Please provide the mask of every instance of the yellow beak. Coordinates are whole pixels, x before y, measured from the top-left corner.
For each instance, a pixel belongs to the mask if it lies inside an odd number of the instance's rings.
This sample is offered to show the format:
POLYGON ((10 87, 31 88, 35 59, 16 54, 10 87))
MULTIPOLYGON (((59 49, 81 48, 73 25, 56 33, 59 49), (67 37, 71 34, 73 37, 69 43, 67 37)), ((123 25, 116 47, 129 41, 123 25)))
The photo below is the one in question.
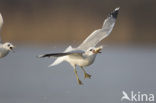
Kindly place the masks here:
POLYGON ((101 53, 102 48, 97 48, 92 52, 96 54, 98 53, 101 53))

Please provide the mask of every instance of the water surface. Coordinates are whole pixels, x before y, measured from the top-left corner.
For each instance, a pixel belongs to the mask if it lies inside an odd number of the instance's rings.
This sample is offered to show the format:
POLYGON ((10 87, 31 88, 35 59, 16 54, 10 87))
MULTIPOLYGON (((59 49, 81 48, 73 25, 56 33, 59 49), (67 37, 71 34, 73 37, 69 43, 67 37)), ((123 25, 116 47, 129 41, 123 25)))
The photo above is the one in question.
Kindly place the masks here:
POLYGON ((6 57, 0 60, 0 103, 121 103, 120 99, 122 95, 122 91, 130 92, 131 90, 136 91, 140 91, 143 93, 152 93, 156 94, 156 84, 155 80, 156 76, 156 47, 140 46, 113 46, 104 48, 103 53, 98 55, 94 64, 86 68, 86 71, 92 75, 91 79, 83 79, 83 72, 78 67, 78 73, 80 78, 84 84, 82 87, 77 84, 73 69, 69 64, 65 63, 54 67, 48 68, 48 65, 51 64, 54 59, 52 58, 46 58, 42 59, 36 58, 37 54, 54 52, 63 50, 64 48, 58 49, 51 47, 37 47, 21 46, 17 48, 15 53, 10 54, 6 57))

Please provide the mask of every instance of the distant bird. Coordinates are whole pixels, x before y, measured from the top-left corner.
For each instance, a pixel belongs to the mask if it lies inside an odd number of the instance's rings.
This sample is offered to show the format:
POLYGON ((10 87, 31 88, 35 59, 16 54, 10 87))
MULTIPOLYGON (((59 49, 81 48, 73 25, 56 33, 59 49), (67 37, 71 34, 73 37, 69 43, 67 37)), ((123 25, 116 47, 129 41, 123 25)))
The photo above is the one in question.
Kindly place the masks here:
POLYGON ((125 91, 121 92, 123 93, 123 95, 121 99, 122 102, 124 99, 131 101, 130 100, 130 98, 129 98, 127 93, 125 91))
POLYGON ((76 77, 77 80, 80 85, 82 85, 83 84, 79 78, 77 73, 76 66, 80 66, 84 73, 84 78, 91 78, 91 75, 86 72, 84 68, 85 67, 90 65, 94 62, 96 55, 97 54, 102 52, 99 51, 101 51, 103 47, 102 46, 96 47, 97 44, 106 37, 110 34, 115 24, 119 10, 119 8, 117 8, 112 12, 111 12, 104 22, 102 27, 103 28, 96 30, 87 37, 77 48, 72 48, 70 45, 64 52, 60 53, 53 53, 41 55, 37 56, 40 58, 47 57, 59 57, 48 67, 54 66, 61 63, 61 62, 65 61, 69 63, 74 69, 74 70, 76 77))
MULTIPOLYGON (((2 58, 8 55, 10 51, 12 51, 14 47, 11 43, 8 42, 4 43, 1 42, 1 36, 0 38, 0 58, 2 58)), ((3 23, 3 19, 1 13, 0 15, 0 30, 1 30, 3 23)))

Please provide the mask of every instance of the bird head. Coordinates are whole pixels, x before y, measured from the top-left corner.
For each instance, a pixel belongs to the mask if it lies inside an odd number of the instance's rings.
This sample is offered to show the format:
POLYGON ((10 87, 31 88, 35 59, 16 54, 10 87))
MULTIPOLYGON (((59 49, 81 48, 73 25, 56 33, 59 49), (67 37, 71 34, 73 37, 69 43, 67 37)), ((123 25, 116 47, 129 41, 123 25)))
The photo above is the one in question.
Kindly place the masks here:
POLYGON ((99 47, 90 47, 87 51, 86 53, 89 55, 91 55, 101 53, 101 51, 103 47, 101 46, 99 47))
POLYGON ((3 48, 4 48, 10 51, 14 51, 12 50, 16 47, 14 45, 8 42, 7 42, 3 44, 3 48))

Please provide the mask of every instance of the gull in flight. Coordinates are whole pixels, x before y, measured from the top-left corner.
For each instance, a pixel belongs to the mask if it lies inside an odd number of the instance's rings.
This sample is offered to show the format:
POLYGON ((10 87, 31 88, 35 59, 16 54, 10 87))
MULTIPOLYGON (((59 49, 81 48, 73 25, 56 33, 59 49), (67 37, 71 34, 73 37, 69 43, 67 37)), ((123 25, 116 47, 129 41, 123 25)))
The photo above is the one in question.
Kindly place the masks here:
POLYGON ((91 75, 86 72, 84 68, 85 67, 91 65, 94 61, 98 53, 102 53, 99 51, 101 51, 103 47, 102 46, 96 47, 97 44, 102 40, 108 36, 111 32, 115 24, 119 10, 119 8, 117 8, 112 12, 111 12, 105 20, 101 29, 96 30, 89 35, 77 48, 72 48, 70 45, 64 52, 60 53, 53 53, 40 55, 38 56, 39 58, 50 57, 57 57, 57 58, 49 67, 57 65, 64 61, 68 62, 74 69, 74 70, 78 84, 82 85, 83 84, 79 78, 77 73, 76 66, 79 66, 82 70, 84 73, 84 78, 91 78, 91 75))
MULTIPOLYGON (((1 36, 0 38, 0 58, 2 58, 8 55, 10 51, 12 51, 14 47, 11 43, 8 42, 4 43, 1 42, 1 36)), ((1 30, 3 23, 3 19, 1 13, 0 14, 0 30, 1 30)))

